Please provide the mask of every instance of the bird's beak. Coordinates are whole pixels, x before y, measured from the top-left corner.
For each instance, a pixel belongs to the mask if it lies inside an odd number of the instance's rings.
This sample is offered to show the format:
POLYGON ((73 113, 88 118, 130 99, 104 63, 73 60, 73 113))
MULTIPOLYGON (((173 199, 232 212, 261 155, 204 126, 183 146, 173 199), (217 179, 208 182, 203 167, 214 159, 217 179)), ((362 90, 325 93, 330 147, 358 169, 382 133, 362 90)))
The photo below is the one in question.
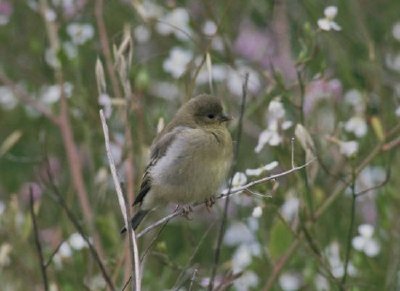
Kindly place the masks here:
POLYGON ((221 122, 227 122, 231 120, 232 120, 232 118, 228 116, 222 114, 222 115, 219 116, 220 123, 221 122))

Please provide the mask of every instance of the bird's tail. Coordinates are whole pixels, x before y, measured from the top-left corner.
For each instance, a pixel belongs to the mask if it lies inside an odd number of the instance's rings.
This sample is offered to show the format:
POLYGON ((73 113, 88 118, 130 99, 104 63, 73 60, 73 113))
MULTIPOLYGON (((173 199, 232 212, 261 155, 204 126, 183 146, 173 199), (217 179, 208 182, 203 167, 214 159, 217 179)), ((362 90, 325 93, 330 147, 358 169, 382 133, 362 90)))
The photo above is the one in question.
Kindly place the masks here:
MULTIPOLYGON (((136 229, 146 215, 148 214, 149 210, 139 210, 133 217, 131 220, 131 227, 134 229, 132 230, 136 230, 136 229)), ((121 229, 121 234, 125 233, 127 230, 125 226, 121 229)))

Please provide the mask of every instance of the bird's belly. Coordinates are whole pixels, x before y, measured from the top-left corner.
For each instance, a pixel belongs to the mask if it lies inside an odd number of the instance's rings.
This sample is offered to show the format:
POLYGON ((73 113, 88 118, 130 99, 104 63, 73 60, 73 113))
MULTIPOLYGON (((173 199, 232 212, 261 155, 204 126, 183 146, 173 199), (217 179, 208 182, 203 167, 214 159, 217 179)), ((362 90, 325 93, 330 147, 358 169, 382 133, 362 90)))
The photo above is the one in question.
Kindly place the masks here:
POLYGON ((156 185, 153 184, 153 190, 156 191, 159 189, 159 193, 162 193, 162 199, 168 202, 172 202, 180 204, 184 204, 203 201, 216 193, 219 189, 224 181, 229 165, 225 162, 213 160, 214 161, 206 161, 204 160, 200 162, 180 163, 179 162, 174 165, 171 164, 169 168, 160 175, 158 177, 156 185))

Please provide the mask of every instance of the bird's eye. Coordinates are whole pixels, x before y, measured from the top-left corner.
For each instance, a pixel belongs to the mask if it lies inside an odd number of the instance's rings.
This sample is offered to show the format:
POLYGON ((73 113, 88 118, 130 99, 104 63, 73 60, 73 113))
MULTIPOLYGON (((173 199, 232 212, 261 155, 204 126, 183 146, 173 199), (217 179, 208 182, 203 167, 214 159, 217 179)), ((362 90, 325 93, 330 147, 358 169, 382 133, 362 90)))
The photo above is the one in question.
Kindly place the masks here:
POLYGON ((206 116, 210 119, 214 119, 215 115, 213 114, 209 114, 206 116))

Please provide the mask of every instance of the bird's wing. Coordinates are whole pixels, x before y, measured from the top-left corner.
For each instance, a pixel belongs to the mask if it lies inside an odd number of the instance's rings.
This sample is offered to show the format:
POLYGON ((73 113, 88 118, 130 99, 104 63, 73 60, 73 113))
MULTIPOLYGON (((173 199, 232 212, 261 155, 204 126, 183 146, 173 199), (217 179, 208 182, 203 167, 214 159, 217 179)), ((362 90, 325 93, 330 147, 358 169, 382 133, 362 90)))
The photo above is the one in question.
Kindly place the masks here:
POLYGON ((158 162, 160 158, 164 156, 167 151, 169 147, 175 139, 177 135, 185 129, 188 128, 183 126, 178 126, 168 133, 164 134, 156 143, 152 145, 151 152, 150 161, 145 170, 142 179, 139 192, 135 199, 133 205, 135 205, 142 202, 145 196, 151 188, 151 179, 150 172, 153 166, 158 162))

